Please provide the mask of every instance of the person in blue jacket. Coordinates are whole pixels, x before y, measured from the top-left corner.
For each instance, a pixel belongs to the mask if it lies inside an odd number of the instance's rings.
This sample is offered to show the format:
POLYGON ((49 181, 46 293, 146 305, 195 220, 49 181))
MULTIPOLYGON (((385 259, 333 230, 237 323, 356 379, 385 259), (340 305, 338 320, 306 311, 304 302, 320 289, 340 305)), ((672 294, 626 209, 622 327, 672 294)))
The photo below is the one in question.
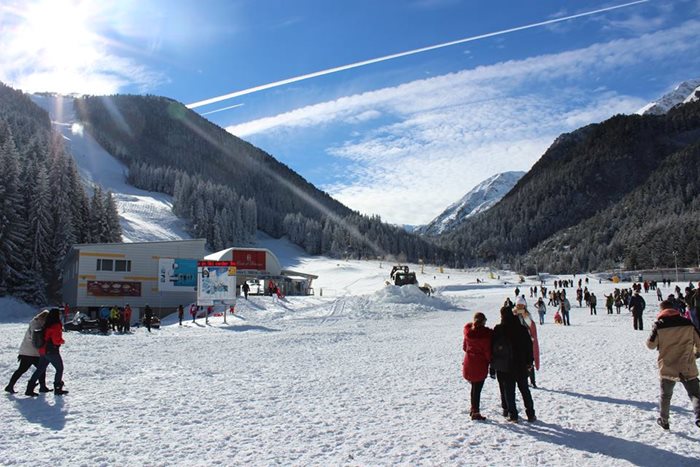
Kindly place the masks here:
POLYGON ((98 319, 99 317, 99 324, 100 330, 103 334, 107 334, 109 329, 110 309, 106 306, 102 306, 99 312, 98 319))

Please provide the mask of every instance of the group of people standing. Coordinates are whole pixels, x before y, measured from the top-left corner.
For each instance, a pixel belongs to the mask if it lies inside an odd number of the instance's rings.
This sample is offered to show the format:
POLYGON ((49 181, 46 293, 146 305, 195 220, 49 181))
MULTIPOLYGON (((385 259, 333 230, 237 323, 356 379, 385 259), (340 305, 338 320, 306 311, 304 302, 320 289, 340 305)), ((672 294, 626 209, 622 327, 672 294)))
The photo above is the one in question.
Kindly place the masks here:
POLYGON ((63 395, 69 392, 64 390, 63 373, 63 363, 59 348, 64 342, 62 335, 61 311, 57 308, 53 308, 49 310, 43 310, 32 319, 20 345, 18 358, 19 366, 12 375, 8 384, 3 390, 11 394, 16 393, 15 385, 19 379, 32 365, 35 369, 28 382, 25 395, 32 397, 39 396, 35 391, 37 384, 39 384, 39 392, 44 393, 53 391, 46 384, 46 371, 49 365, 53 366, 55 370, 53 389, 55 395, 63 395))
POLYGON ((475 313, 472 322, 466 324, 464 330, 463 349, 465 353, 462 370, 464 379, 471 383, 471 402, 470 415, 472 420, 486 420, 480 411, 480 402, 481 394, 487 375, 498 380, 501 401, 502 413, 509 421, 516 422, 520 419, 515 399, 517 387, 522 397, 528 422, 536 421, 534 404, 528 384, 528 377, 533 387, 537 387, 535 380, 535 370, 539 368, 539 346, 536 326, 527 309, 526 299, 522 296, 517 298, 514 306, 509 306, 507 301, 500 310, 501 322, 492 330, 486 326, 486 316, 480 312, 475 313))
POLYGON ((130 332, 132 315, 132 309, 128 303, 124 308, 119 307, 115 305, 111 307, 105 306, 101 307, 98 314, 99 326, 100 332, 107 334, 110 328, 114 331, 121 333, 126 333, 130 332))

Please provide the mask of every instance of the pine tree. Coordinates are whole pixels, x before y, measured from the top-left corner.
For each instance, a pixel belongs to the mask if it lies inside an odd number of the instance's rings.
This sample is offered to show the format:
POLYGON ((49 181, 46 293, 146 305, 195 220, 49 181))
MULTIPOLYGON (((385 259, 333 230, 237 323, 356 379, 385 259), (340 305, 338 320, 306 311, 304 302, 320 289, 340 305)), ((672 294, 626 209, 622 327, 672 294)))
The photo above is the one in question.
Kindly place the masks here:
POLYGON ((23 279, 22 272, 26 267, 24 263, 26 259, 22 257, 21 250, 26 241, 26 225, 22 211, 24 205, 19 186, 19 156, 11 133, 8 128, 8 133, 0 148, 0 171, 3 175, 3 183, 0 183, 0 295, 5 295, 12 292, 13 288, 21 284, 23 279))
POLYGON ((105 242, 111 243, 116 242, 121 242, 122 238, 122 231, 119 218, 119 213, 112 192, 110 191, 104 196, 104 205, 103 209, 105 217, 106 231, 105 242))

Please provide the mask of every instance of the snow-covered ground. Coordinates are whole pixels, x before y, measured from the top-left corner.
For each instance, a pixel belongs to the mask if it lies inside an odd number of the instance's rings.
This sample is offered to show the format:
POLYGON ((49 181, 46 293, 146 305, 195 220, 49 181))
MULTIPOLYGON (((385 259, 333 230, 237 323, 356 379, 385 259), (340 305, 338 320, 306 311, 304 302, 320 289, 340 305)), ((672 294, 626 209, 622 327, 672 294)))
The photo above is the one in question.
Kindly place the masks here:
MULTIPOLYGON (((237 315, 224 324, 221 317, 178 324, 169 316, 160 330, 135 329, 132 334, 103 336, 66 333, 63 353, 67 396, 42 395, 36 399, 6 394, 0 402, 0 465, 425 465, 696 466, 700 457, 700 430, 695 427, 689 401, 682 387, 675 388, 670 433, 655 425, 658 384, 656 354, 643 346, 649 331, 633 331, 631 314, 607 315, 602 304, 596 317, 574 306, 570 328, 551 324, 554 310, 550 308, 545 325, 539 327, 542 366, 533 395, 539 422, 511 424, 502 418, 496 381, 488 380, 483 393, 482 412, 489 420, 475 423, 469 419, 469 385, 461 377, 463 327, 476 311, 486 312, 489 327, 497 324, 500 304, 512 294, 518 276, 501 271, 501 280, 489 279, 487 271, 440 271, 430 266, 418 278, 438 288, 432 299, 414 290, 383 285, 391 268, 389 263, 332 260, 306 257, 287 243, 268 239, 261 243, 277 252, 284 266, 319 274, 315 296, 273 301, 270 297, 254 296, 238 302, 237 315)), ((0 325, 0 372, 7 381, 16 365, 16 352, 32 310, 5 299, 0 304, 6 317, 0 325)), ((614 286, 591 277, 590 287, 601 300, 614 286)), ((655 295, 648 294, 645 326, 650 327, 657 307, 655 295)), ((15 388, 23 392, 28 373, 15 388)), ((526 293, 531 281, 519 286, 526 293)))
POLYGON ((32 95, 32 100, 48 112, 54 127, 64 138, 68 151, 73 155, 83 180, 89 184, 98 184, 106 191, 112 191, 119 212, 124 241, 131 242, 174 240, 192 238, 185 230, 185 222, 172 213, 172 197, 161 193, 144 191, 127 184, 125 179, 127 168, 98 144, 90 134, 84 130, 76 115, 73 98, 62 96, 32 95))

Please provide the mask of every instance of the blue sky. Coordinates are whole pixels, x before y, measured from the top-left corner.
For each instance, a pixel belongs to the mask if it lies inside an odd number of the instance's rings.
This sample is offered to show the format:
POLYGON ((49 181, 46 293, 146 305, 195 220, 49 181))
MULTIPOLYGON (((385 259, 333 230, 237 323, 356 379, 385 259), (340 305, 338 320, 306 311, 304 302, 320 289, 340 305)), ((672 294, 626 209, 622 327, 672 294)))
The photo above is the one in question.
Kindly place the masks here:
MULTIPOLYGON (((258 146, 352 208, 397 223, 417 224, 426 223, 484 179, 505 170, 528 170, 559 134, 619 113, 631 113, 684 80, 700 77, 700 0, 653 0, 617 9, 396 58, 278 86, 195 108, 210 120, 258 146)), ((307 74, 434 45, 622 5, 627 1, 529 1, 389 0, 113 1, 25 0, 0 4, 0 81, 29 92, 48 91, 92 94, 141 93, 164 95, 187 104, 307 74)))

